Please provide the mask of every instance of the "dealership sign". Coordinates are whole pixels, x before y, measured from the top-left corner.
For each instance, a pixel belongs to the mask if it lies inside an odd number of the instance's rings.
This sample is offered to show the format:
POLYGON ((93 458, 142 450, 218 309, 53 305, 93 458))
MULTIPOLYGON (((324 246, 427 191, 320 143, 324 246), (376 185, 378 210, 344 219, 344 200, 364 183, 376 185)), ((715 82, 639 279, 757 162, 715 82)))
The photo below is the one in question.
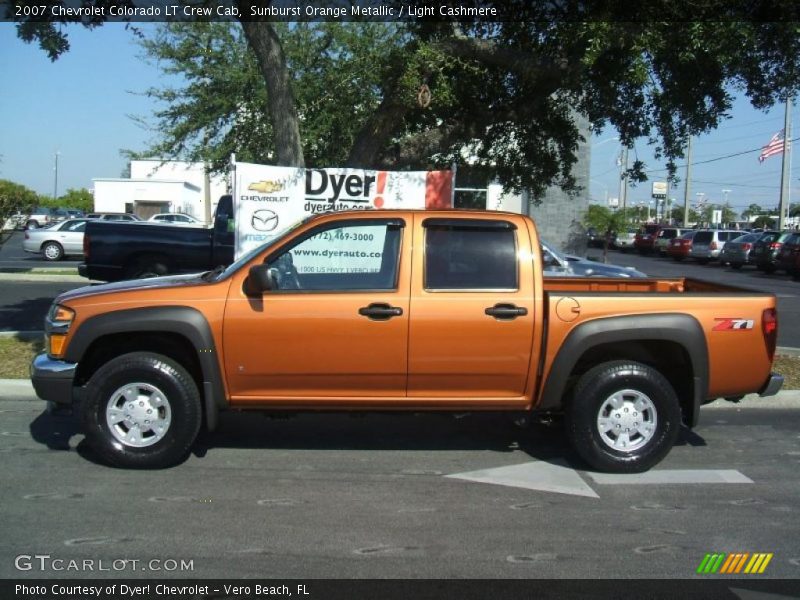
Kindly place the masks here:
POLYGON ((236 257, 275 237, 306 217, 318 213, 333 211, 388 208, 401 209, 452 208, 453 171, 430 171, 400 172, 337 168, 329 169, 312 169, 271 166, 237 162, 234 166, 234 195, 236 222, 236 257))

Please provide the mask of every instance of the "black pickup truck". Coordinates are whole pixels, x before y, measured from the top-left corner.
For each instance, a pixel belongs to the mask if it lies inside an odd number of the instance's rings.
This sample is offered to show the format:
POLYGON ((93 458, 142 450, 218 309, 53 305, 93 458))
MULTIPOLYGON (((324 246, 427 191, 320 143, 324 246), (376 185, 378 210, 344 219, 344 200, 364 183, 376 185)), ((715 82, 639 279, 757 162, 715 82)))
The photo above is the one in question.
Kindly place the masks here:
POLYGON ((83 243, 84 261, 78 268, 79 274, 90 279, 108 282, 178 273, 189 273, 209 270, 219 265, 227 265, 233 262, 234 250, 233 203, 231 195, 221 196, 218 203, 212 227, 199 227, 142 222, 121 222, 89 221, 86 226, 83 243))

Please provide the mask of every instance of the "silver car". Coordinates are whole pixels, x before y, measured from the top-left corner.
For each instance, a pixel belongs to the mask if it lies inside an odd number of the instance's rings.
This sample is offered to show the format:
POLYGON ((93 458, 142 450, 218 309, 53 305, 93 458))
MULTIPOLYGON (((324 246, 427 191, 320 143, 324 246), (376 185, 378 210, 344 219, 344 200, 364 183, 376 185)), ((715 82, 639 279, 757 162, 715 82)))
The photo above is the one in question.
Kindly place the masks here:
POLYGON ((698 230, 693 239, 691 257, 703 265, 710 261, 718 259, 723 248, 726 242, 733 240, 747 233, 739 230, 698 230))
POLYGON ((729 263, 732 268, 739 269, 746 264, 752 264, 750 260, 750 252, 754 244, 763 234, 759 232, 747 234, 730 241, 726 242, 720 254, 719 259, 722 264, 729 263))
POLYGON ((543 240, 541 244, 545 277, 561 276, 572 277, 608 277, 639 278, 648 276, 632 267, 625 267, 582 259, 576 256, 562 254, 543 240))
POLYGON ((80 255, 83 251, 83 240, 87 219, 70 219, 45 228, 25 230, 23 245, 23 249, 27 252, 42 254, 45 260, 54 261, 60 260, 67 255, 80 255))

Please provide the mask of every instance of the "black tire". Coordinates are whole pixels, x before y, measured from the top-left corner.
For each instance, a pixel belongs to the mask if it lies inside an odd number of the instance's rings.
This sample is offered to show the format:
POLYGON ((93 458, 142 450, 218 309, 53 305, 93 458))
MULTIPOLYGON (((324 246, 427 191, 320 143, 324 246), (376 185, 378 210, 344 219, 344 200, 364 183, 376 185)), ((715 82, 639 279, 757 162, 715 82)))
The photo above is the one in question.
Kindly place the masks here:
POLYGON ((732 269, 739 270, 743 267, 743 263, 730 263, 730 266, 732 269))
POLYGON ((680 262, 684 260, 684 258, 683 256, 679 256, 675 255, 677 256, 673 256, 673 258, 676 262, 680 262))
POLYGON ((129 279, 136 279, 157 277, 169 274, 169 268, 165 260, 158 257, 145 257, 138 260, 126 269, 126 277, 129 279))
POLYGON ((763 266, 762 269, 766 274, 772 274, 776 271, 776 267, 773 265, 769 264, 763 266))
POLYGON ((37 220, 28 220, 26 224, 26 228, 29 229, 38 229, 40 226, 37 220))
POLYGON ((708 264, 709 263, 709 259, 703 258, 701 259, 696 259, 699 264, 704 265, 708 264))
POLYGON ((61 245, 56 242, 51 241, 44 244, 41 248, 42 254, 44 259, 50 261, 57 261, 61 260, 64 256, 64 251, 61 245))
POLYGON ((115 466, 130 468, 162 468, 177 464, 186 456, 200 429, 202 417, 202 405, 196 382, 182 366, 166 356, 145 352, 134 352, 112 359, 97 370, 88 383, 82 411, 82 419, 87 440, 92 449, 105 461, 115 466), (137 446, 133 439, 130 443, 119 439, 129 433, 147 427, 138 423, 129 427, 128 418, 115 422, 113 431, 106 413, 121 402, 128 403, 127 396, 120 392, 127 386, 139 386, 140 392, 133 403, 116 409, 127 413, 129 406, 139 413, 130 415, 143 421, 147 409, 166 411, 161 415, 169 420, 165 429, 157 435, 154 429, 146 432, 149 436, 138 434, 150 445, 137 446), (148 397, 140 391, 152 392, 148 397))
MULTIPOLYGON (((593 368, 581 377, 566 408, 566 423, 568 436, 576 452, 590 465, 600 471, 619 473, 632 473, 646 471, 663 459, 673 446, 678 434, 681 422, 681 412, 679 402, 674 390, 667 380, 655 369, 640 363, 625 360, 603 363, 593 368), (621 414, 623 421, 633 419, 647 419, 654 423, 654 432, 647 437, 637 432, 628 435, 628 443, 634 445, 633 449, 618 450, 611 446, 612 438, 618 428, 619 423, 605 433, 607 440, 603 439, 598 420, 602 413, 610 408, 608 403, 615 394, 624 390, 632 391, 624 399, 620 411, 627 408, 629 412, 621 414), (637 414, 631 399, 635 400, 643 398, 647 401, 644 412, 637 414)), ((617 436, 616 441, 625 443, 623 436, 617 436)), ((614 421, 612 413, 607 418, 609 422, 614 421)), ((634 422, 638 427, 644 420, 634 422)))

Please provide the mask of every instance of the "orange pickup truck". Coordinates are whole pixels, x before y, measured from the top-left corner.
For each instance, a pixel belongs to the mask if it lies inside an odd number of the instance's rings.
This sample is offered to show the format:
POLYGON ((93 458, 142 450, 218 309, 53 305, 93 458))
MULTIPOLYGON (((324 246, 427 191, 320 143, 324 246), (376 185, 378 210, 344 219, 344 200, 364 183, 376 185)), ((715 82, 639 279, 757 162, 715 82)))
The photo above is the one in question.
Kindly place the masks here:
POLYGON ((43 400, 78 406, 88 441, 104 460, 123 467, 159 467, 175 464, 186 456, 202 425, 213 431, 222 410, 303 411, 511 411, 533 415, 564 414, 567 435, 582 458, 599 471, 634 472, 650 468, 670 451, 682 422, 692 428, 698 421, 700 406, 716 398, 736 399, 753 392, 773 396, 784 379, 771 371, 777 335, 776 297, 691 279, 545 278, 535 223, 522 215, 496 212, 374 210, 316 215, 226 267, 202 274, 161 277, 80 288, 57 297, 46 319, 47 352, 35 357, 31 367, 34 389, 43 400))

